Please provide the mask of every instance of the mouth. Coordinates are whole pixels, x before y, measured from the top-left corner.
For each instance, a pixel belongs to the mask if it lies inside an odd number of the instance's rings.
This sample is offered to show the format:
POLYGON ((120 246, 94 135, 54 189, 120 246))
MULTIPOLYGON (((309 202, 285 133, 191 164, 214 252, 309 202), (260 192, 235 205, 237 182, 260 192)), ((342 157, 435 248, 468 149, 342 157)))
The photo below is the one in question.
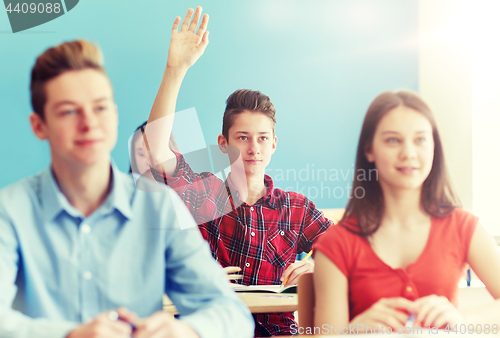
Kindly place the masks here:
POLYGON ((246 163, 251 164, 257 164, 262 162, 262 160, 245 160, 246 163))
POLYGON ((75 143, 77 146, 81 146, 85 147, 87 146, 91 146, 99 142, 100 142, 100 140, 94 139, 90 140, 81 140, 75 141, 75 143))
POLYGON ((408 166, 404 166, 406 167, 398 167, 396 168, 398 172, 402 173, 404 175, 411 175, 418 170, 419 170, 419 168, 408 166))

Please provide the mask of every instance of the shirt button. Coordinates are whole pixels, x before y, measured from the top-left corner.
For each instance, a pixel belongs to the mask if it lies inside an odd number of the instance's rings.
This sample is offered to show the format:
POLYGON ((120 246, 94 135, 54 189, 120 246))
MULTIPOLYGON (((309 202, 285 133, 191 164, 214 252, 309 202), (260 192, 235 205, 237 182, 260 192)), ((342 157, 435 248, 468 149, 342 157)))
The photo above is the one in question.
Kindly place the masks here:
POLYGON ((253 238, 255 235, 255 234, 252 230, 251 235, 253 238))
POLYGON ((83 276, 85 280, 89 280, 92 279, 92 273, 90 271, 86 271, 83 275, 83 276))
POLYGON ((250 267, 250 263, 246 262, 248 263, 245 263, 245 265, 246 267, 250 267))
POLYGON ((252 207, 251 206, 250 211, 254 211, 254 207, 252 207))
POLYGON ((87 234, 89 234, 91 231, 91 227, 87 224, 83 224, 81 228, 82 233, 87 234))
POLYGON ((411 286, 407 286, 406 289, 407 292, 410 293, 414 290, 413 289, 411 286))
POLYGON ((285 234, 284 231, 280 231, 280 235, 283 236, 285 234))

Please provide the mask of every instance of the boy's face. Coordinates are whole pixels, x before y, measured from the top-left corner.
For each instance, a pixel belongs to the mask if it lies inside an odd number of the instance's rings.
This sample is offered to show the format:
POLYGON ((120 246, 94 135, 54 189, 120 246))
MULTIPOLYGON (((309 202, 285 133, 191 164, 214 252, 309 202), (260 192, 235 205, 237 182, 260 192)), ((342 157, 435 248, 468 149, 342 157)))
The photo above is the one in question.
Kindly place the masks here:
MULTIPOLYGON (((219 137, 219 145, 225 146, 230 157, 234 152, 227 149, 227 145, 237 148, 242 158, 246 175, 263 174, 271 159, 272 154, 276 151, 277 139, 273 132, 273 124, 271 119, 262 113, 256 112, 245 111, 235 116, 233 124, 228 132, 228 141, 221 134, 219 137)), ((232 164, 236 159, 230 158, 232 164)), ((232 156, 237 156, 237 153, 232 156)))
POLYGON ((109 161, 109 156, 116 143, 117 137, 118 115, 113 99, 112 88, 108 78, 100 72, 90 69, 74 71, 68 71, 45 83, 46 103, 44 108, 45 122, 36 114, 31 114, 30 119, 33 131, 38 138, 49 141, 53 162, 62 162, 72 165, 77 165, 91 166, 102 161, 109 161))

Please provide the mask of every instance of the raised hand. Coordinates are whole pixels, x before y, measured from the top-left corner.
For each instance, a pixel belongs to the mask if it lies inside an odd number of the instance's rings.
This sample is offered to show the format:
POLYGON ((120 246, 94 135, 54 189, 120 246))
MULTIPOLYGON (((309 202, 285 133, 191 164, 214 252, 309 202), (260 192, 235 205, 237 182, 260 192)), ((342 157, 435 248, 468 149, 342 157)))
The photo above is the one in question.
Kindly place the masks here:
POLYGON ((445 296, 430 295, 429 296, 423 297, 416 300, 415 303, 418 307, 418 314, 415 321, 416 325, 424 327, 438 327, 440 328, 449 325, 450 329, 456 325, 464 324, 465 323, 463 315, 458 310, 445 296))
POLYGON ((204 52, 208 44, 208 33, 207 29, 209 18, 208 14, 204 14, 200 25, 197 31, 202 9, 201 7, 197 7, 195 13, 191 7, 187 13, 183 21, 179 33, 178 28, 181 18, 177 16, 174 22, 168 55, 167 67, 173 68, 186 69, 192 66, 204 52))

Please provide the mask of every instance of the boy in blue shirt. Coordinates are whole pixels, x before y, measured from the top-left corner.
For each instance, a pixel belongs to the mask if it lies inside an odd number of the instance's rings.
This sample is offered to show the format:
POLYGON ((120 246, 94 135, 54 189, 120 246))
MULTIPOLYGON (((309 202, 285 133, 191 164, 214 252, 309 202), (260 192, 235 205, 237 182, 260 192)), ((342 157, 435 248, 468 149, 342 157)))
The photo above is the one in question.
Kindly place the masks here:
POLYGON ((30 116, 31 129, 40 140, 48 140, 52 159, 49 169, 0 190, 0 337, 63 337, 142 338, 162 336, 177 337, 251 337, 253 332, 253 321, 248 310, 232 291, 222 270, 213 259, 191 216, 178 196, 167 187, 161 192, 149 193, 135 188, 132 177, 119 171, 109 157, 117 139, 118 116, 110 82, 104 71, 99 50, 92 44, 81 40, 65 43, 49 49, 38 57, 31 76, 31 95, 34 112, 30 116), (176 319, 162 311, 162 293, 167 293, 179 311, 181 319, 176 319))

